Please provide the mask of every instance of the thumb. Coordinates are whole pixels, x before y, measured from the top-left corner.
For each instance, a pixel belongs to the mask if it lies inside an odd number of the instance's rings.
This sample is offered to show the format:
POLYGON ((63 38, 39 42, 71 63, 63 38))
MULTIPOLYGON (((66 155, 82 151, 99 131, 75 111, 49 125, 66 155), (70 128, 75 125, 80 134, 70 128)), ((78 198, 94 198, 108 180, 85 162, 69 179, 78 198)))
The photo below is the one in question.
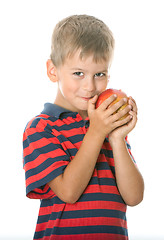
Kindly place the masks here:
POLYGON ((96 95, 88 101, 88 111, 93 111, 95 108, 95 104, 98 98, 98 95, 96 95))

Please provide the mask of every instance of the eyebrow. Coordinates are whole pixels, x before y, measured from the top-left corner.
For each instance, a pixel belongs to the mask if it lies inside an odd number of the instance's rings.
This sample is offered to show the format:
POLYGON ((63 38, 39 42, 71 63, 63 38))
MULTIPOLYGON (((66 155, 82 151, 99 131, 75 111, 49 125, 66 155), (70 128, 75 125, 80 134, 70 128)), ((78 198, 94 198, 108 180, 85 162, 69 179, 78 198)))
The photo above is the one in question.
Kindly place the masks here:
MULTIPOLYGON (((76 67, 78 68, 73 68, 70 70, 75 71, 84 71, 86 70, 76 67)), ((108 72, 108 69, 107 69, 100 71, 96 71, 97 73, 104 72, 108 72)))
POLYGON ((71 68, 71 70, 78 71, 76 70, 80 71, 84 71, 84 69, 81 69, 77 67, 78 68, 74 67, 76 68, 71 68))

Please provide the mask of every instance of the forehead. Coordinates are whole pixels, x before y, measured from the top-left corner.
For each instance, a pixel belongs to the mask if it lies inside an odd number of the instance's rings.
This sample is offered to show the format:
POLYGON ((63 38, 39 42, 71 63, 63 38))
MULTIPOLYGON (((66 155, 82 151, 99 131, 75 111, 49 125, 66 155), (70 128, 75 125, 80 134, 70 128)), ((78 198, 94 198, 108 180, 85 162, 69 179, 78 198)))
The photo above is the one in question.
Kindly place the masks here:
POLYGON ((73 54, 69 56, 65 59, 64 65, 71 66, 75 66, 83 68, 86 67, 84 68, 88 67, 88 68, 92 66, 92 67, 103 68, 101 67, 108 69, 110 65, 110 61, 108 60, 106 60, 102 59, 102 58, 97 61, 95 61, 94 56, 95 55, 91 53, 84 56, 81 56, 81 51, 79 51, 81 50, 77 51, 73 54))

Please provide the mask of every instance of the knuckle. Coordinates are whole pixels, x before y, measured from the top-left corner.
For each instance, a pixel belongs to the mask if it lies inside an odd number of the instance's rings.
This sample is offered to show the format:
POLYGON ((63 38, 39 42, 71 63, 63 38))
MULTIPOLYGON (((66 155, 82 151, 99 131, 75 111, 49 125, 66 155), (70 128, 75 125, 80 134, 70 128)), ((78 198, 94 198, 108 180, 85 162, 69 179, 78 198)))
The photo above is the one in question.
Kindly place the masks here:
POLYGON ((111 95, 111 96, 107 98, 104 102, 108 105, 110 105, 115 99, 116 101, 117 96, 113 95, 111 95))
POLYGON ((125 114, 123 110, 120 111, 115 114, 117 118, 118 119, 119 119, 125 115, 125 114))
POLYGON ((112 100, 117 98, 117 95, 115 94, 112 95, 108 98, 112 100))
POLYGON ((121 99, 121 100, 114 104, 113 107, 114 111, 118 111, 121 110, 121 109, 124 105, 126 108, 127 104, 127 103, 125 99, 121 99))
POLYGON ((127 114, 131 111, 131 106, 129 105, 125 106, 123 106, 117 110, 118 116, 120 114, 121 117, 127 114))

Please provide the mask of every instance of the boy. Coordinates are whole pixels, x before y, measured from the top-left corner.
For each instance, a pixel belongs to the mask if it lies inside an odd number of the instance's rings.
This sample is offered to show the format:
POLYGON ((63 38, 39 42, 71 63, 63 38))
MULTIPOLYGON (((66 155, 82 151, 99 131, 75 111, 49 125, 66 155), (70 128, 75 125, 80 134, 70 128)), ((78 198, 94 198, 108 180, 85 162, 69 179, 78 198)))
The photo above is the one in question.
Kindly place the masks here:
POLYGON ((109 105, 118 97, 114 95, 106 100, 95 110, 95 104, 99 94, 106 89, 109 76, 108 72, 112 60, 114 45, 114 40, 111 31, 103 22, 93 17, 85 15, 75 15, 62 20, 57 24, 52 37, 51 59, 47 60, 47 74, 51 81, 58 83, 58 90, 54 104, 46 103, 43 112, 29 122, 24 132, 24 168, 26 172, 26 191, 29 198, 41 199, 41 204, 34 239, 77 240, 109 240, 128 239, 126 216, 126 205, 134 206, 140 203, 143 198, 144 185, 142 177, 133 160, 130 150, 130 146, 127 142, 127 134, 135 127, 137 120, 137 107, 135 101, 130 97, 126 108, 113 115, 115 111, 125 104, 126 98, 113 105, 109 105), (125 119, 119 119, 129 113, 125 119))

